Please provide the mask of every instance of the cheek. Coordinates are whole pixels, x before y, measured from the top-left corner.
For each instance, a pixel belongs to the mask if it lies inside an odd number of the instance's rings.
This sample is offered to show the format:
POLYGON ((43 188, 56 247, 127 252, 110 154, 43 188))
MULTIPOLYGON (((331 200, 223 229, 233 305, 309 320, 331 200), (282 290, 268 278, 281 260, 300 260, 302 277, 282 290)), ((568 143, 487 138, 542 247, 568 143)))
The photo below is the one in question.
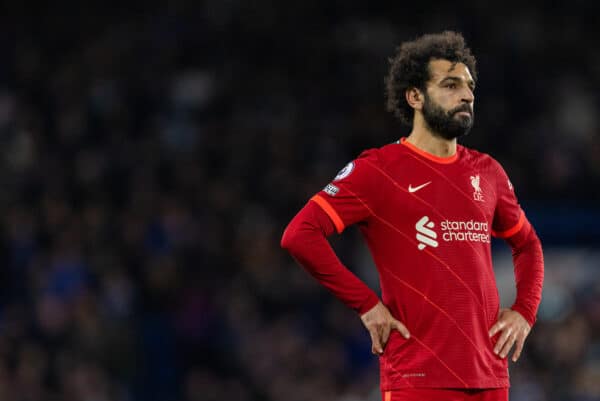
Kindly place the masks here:
POLYGON ((447 110, 451 109, 453 104, 455 103, 458 96, 454 93, 442 92, 437 96, 435 100, 437 104, 447 110))

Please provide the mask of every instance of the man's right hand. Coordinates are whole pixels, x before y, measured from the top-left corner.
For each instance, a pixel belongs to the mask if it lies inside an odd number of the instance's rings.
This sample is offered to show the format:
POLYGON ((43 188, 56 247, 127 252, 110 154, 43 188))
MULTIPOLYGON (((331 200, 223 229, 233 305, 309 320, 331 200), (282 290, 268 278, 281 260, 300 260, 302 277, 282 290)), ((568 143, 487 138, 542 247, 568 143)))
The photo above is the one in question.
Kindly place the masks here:
POLYGON ((399 321, 392 316, 388 309, 383 303, 380 302, 367 312, 360 316, 364 325, 368 330, 372 340, 372 353, 378 355, 382 355, 386 344, 389 338, 391 330, 396 329, 402 334, 404 338, 408 339, 410 336, 408 329, 399 321))

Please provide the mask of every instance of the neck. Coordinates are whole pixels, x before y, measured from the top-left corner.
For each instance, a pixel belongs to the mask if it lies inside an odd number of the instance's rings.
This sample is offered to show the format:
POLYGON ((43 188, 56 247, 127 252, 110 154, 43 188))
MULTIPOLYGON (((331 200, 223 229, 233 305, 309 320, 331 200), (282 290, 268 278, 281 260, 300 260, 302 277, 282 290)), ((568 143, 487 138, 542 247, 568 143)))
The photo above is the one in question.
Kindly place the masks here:
POLYGON ((424 121, 419 121, 416 117, 413 125, 413 129, 406 140, 416 147, 426 152, 439 157, 448 157, 452 156, 456 153, 457 145, 456 139, 446 139, 434 134, 424 123, 424 121))

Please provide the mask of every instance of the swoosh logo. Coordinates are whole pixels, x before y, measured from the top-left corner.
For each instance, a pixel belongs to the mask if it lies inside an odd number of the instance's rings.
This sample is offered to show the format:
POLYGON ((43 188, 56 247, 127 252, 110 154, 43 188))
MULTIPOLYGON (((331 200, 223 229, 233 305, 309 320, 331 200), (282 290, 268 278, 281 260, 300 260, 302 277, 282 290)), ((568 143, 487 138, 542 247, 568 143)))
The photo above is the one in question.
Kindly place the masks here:
POLYGON ((412 187, 412 185, 409 185, 408 189, 409 193, 413 193, 423 188, 431 183, 431 181, 430 181, 416 187, 412 187))

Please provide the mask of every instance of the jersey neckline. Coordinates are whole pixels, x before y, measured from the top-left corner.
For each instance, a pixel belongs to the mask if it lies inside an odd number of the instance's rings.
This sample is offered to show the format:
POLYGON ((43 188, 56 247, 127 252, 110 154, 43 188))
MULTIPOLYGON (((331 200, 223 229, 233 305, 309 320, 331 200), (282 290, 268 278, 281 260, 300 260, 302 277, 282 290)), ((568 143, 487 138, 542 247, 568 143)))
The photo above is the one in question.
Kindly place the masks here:
POLYGON ((400 144, 405 146, 414 152, 427 159, 437 163, 444 164, 449 164, 455 162, 458 158, 458 147, 456 152, 453 156, 443 157, 437 156, 420 149, 411 143, 406 141, 406 137, 402 137, 399 142, 400 144))

